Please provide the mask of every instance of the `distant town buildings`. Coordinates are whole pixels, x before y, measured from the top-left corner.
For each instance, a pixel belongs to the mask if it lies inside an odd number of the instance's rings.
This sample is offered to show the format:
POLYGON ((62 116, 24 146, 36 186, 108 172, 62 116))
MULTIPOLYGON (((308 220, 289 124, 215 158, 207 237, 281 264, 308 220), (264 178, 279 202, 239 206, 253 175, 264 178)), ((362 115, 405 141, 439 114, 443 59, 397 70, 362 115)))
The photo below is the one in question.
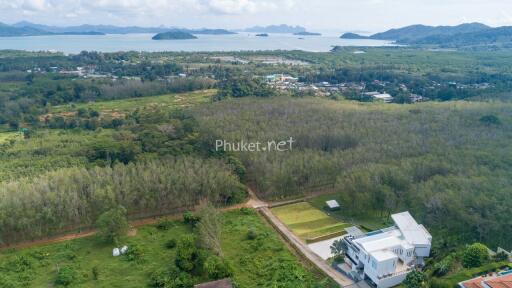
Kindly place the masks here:
MULTIPOLYGON (((367 85, 364 83, 360 83, 350 82, 333 84, 325 81, 317 83, 309 83, 301 82, 299 78, 284 74, 273 74, 265 76, 265 80, 269 86, 282 91, 291 91, 306 92, 308 91, 318 96, 329 96, 337 93, 342 94, 354 93, 371 98, 376 101, 381 101, 385 103, 392 103, 396 99, 390 94, 385 92, 373 91, 369 91, 365 92, 367 85)), ((424 102, 429 99, 421 95, 409 92, 409 90, 405 84, 401 84, 397 87, 403 92, 409 95, 410 103, 424 102)), ((384 88, 390 85, 390 82, 375 80, 370 83, 384 88)))

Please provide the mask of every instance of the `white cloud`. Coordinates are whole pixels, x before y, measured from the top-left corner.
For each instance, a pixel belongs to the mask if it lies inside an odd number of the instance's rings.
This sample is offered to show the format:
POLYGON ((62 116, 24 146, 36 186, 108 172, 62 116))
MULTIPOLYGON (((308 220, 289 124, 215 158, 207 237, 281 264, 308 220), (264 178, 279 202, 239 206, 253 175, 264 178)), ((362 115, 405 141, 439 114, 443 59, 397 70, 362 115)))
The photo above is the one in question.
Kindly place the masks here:
POLYGON ((311 30, 328 29, 337 33, 341 31, 362 30, 376 32, 391 28, 420 23, 431 25, 452 25, 467 21, 478 21, 493 25, 512 25, 512 1, 497 0, 331 0, 0 0, 0 22, 12 23, 24 20, 43 24, 74 25, 86 23, 93 24, 104 24, 150 26, 164 25, 190 27, 241 28, 256 25, 280 24, 305 25, 311 30))
POLYGON ((250 0, 207 0, 204 4, 207 8, 213 12, 217 13, 226 14, 233 14, 254 13, 270 11, 275 11, 279 9, 288 9, 294 6, 294 0, 277 0, 272 1, 250 0))
POLYGON ((42 11, 50 7, 50 4, 48 3, 44 0, 24 0, 22 4, 21 3, 21 7, 23 10, 32 11, 42 11))

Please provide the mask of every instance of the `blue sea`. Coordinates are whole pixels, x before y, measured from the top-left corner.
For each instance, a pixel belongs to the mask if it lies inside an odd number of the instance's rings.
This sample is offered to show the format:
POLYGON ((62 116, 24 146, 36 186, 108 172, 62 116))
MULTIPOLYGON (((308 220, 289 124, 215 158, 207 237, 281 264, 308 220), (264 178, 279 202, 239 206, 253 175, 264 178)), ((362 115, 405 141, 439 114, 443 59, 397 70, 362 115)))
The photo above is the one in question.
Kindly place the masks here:
POLYGON ((82 35, 35 36, 23 37, 0 37, 0 49, 10 49, 32 51, 56 51, 68 54, 75 54, 85 50, 90 51, 112 52, 123 51, 145 51, 149 52, 172 51, 185 51, 189 52, 208 51, 246 51, 279 50, 299 50, 315 52, 327 52, 334 46, 394 46, 390 41, 370 40, 353 40, 341 39, 337 36, 299 36, 288 34, 271 34, 267 37, 257 37, 254 33, 241 33, 232 35, 197 35, 198 39, 186 40, 161 40, 157 41, 151 39, 154 34, 136 34, 82 35))

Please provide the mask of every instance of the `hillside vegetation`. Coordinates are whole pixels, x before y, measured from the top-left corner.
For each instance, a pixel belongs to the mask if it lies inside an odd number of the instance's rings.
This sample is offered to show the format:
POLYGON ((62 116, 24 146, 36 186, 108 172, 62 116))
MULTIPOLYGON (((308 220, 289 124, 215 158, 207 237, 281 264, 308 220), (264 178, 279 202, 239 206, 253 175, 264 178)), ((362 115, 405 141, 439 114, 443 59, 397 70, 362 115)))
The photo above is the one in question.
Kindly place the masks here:
POLYGON ((354 215, 371 211, 385 216, 401 210, 410 210, 416 218, 433 232, 436 245, 449 246, 478 241, 510 248, 512 237, 510 229, 502 229, 512 224, 509 215, 512 199, 510 195, 512 152, 512 106, 507 103, 479 103, 459 102, 406 105, 365 104, 314 99, 297 99, 280 97, 271 99, 245 99, 224 101, 195 111, 203 133, 212 146, 216 138, 231 141, 259 141, 295 139, 293 151, 281 152, 238 153, 247 169, 247 180, 254 182, 259 194, 268 199, 295 197, 320 187, 334 187, 342 199, 345 207, 354 215))

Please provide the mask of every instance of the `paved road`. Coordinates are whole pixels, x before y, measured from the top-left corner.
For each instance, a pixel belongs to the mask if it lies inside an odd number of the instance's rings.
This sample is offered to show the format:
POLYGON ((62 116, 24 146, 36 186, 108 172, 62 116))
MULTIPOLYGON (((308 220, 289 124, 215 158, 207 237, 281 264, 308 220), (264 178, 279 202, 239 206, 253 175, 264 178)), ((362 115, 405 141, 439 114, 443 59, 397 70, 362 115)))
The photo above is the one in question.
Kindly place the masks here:
POLYGON ((300 253, 338 284, 342 287, 352 286, 350 287, 357 287, 357 284, 349 278, 337 271, 325 262, 322 258, 317 255, 300 239, 288 229, 286 225, 279 220, 271 211, 268 207, 268 204, 258 199, 256 195, 251 191, 249 191, 251 198, 250 204, 261 213, 282 236, 300 253))

